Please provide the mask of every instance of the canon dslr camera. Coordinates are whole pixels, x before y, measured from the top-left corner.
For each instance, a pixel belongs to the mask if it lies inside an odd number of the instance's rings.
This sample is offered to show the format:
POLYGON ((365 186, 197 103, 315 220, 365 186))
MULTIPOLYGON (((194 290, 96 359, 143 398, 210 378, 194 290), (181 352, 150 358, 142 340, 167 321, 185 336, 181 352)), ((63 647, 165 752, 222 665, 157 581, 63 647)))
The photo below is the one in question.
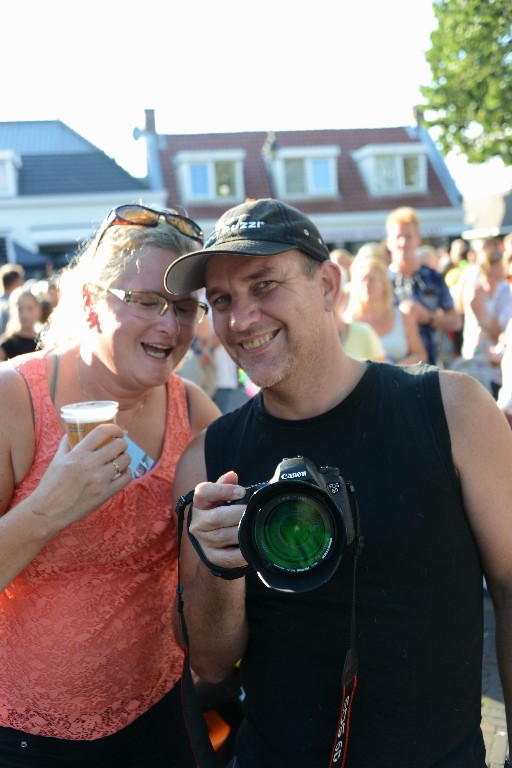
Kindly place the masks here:
POLYGON ((248 505, 240 521, 238 533, 240 549, 244 557, 267 586, 278 591, 303 592, 319 587, 331 578, 342 559, 352 554, 356 537, 356 528, 347 486, 336 467, 317 467, 304 457, 282 459, 270 481, 248 487, 244 499, 232 503, 248 505))

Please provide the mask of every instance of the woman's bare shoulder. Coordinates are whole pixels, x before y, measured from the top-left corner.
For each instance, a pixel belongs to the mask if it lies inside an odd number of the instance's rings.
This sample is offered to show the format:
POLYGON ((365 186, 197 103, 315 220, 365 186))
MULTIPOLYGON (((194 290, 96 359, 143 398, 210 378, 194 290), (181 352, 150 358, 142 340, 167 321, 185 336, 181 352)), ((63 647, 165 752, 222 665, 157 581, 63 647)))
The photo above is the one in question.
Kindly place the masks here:
POLYGON ((28 414, 31 418, 30 398, 26 382, 23 377, 10 361, 0 362, 0 397, 2 416, 2 422, 8 421, 11 417, 26 414, 28 405, 28 414))
POLYGON ((0 491, 2 512, 6 509, 14 487, 26 474, 32 463, 35 443, 35 439, 31 403, 29 394, 25 381, 19 372, 8 362, 0 362, 0 398, 1 408, 0 431, 0 461, 2 469, 0 480, 0 491))

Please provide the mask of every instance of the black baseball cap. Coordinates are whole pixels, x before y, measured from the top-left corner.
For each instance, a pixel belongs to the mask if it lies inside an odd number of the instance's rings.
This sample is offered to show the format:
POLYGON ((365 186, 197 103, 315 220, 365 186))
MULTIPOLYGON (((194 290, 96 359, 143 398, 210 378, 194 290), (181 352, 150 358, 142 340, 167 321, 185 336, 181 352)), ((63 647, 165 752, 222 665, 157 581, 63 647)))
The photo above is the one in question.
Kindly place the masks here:
POLYGON ((281 201, 268 198, 247 201, 225 212, 218 221, 214 230, 207 239, 203 248, 184 255, 172 263, 165 273, 164 282, 166 288, 169 292, 177 294, 186 293, 205 287, 205 268, 207 260, 211 255, 231 253, 252 256, 265 256, 277 254, 296 248, 319 262, 330 260, 329 251, 317 228, 307 216, 297 209, 281 201))

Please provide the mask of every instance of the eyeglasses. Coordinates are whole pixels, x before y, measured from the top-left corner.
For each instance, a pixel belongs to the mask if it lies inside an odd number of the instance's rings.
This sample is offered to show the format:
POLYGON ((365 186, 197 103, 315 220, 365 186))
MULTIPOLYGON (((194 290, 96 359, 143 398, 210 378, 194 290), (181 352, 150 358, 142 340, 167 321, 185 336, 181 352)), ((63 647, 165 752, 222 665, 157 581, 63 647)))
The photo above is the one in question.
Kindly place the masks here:
POLYGON ((158 210, 134 204, 120 206, 111 210, 98 231, 94 252, 94 256, 102 239, 109 228, 116 225, 131 225, 147 227, 156 227, 161 219, 185 236, 198 241, 202 246, 204 235, 203 231, 196 222, 189 218, 182 216, 172 209, 158 210))
POLYGON ((134 316, 150 320, 163 315, 171 307, 180 326, 190 326, 200 322, 206 315, 208 311, 208 305, 191 297, 174 301, 166 299, 158 293, 147 291, 126 291, 119 289, 110 288, 107 292, 115 296, 128 305, 134 316))

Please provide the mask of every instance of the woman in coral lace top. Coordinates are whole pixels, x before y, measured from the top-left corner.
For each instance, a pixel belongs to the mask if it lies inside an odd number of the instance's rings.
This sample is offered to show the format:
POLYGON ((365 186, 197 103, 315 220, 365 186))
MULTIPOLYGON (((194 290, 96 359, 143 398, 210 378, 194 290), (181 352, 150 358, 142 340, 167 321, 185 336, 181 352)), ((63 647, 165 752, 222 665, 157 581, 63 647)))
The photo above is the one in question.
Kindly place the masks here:
POLYGON ((79 257, 62 273, 59 302, 52 314, 42 350, 0 364, 0 643, 0 765, 54 768, 147 768, 195 766, 185 733, 179 691, 182 656, 173 639, 172 616, 176 577, 176 530, 171 498, 176 461, 191 438, 220 414, 203 390, 172 373, 191 343, 205 310, 195 295, 171 296, 164 289, 164 274, 170 262, 198 247, 202 234, 196 223, 177 214, 129 205, 114 210, 79 257), (98 426, 72 449, 59 416, 62 404, 95 399, 117 400, 120 405, 116 424, 98 426))

